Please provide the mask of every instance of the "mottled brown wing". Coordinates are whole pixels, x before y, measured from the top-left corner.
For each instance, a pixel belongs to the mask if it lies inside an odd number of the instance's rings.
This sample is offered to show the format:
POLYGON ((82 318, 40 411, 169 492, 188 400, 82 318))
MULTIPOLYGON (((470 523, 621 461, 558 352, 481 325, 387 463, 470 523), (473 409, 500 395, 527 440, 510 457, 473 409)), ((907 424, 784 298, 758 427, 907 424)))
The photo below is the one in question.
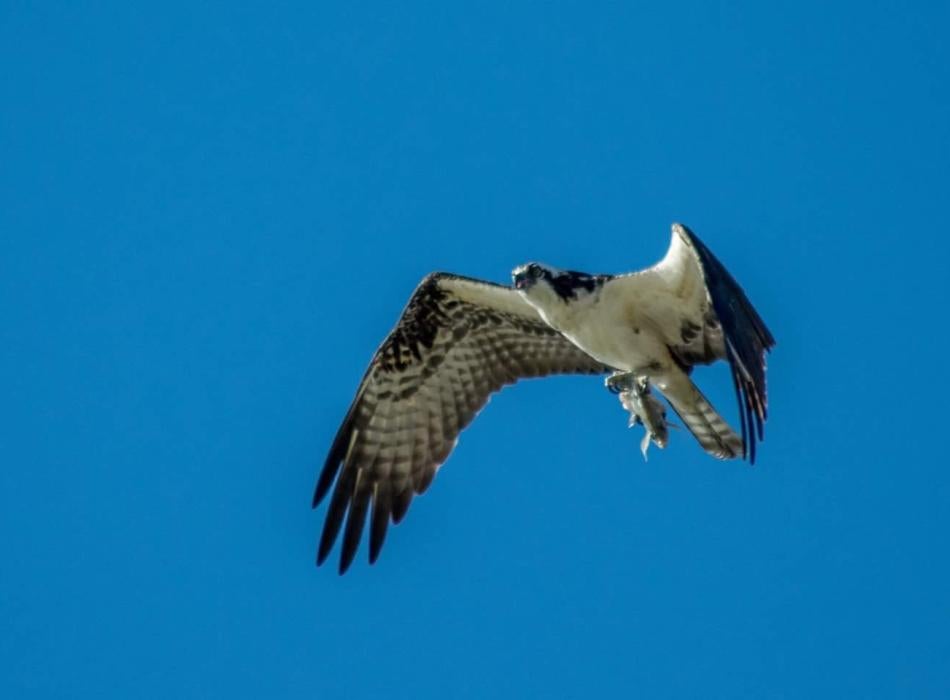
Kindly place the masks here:
POLYGON ((345 572, 355 556, 368 513, 371 509, 369 562, 377 560, 390 521, 397 523, 404 517, 413 495, 424 491, 455 445, 459 434, 486 403, 491 393, 519 379, 561 373, 601 373, 608 370, 544 323, 535 311, 511 288, 440 273, 428 276, 416 289, 398 323, 375 354, 332 445, 314 492, 314 508, 326 495, 336 479, 318 551, 317 564, 325 562, 346 518, 339 572, 345 572))

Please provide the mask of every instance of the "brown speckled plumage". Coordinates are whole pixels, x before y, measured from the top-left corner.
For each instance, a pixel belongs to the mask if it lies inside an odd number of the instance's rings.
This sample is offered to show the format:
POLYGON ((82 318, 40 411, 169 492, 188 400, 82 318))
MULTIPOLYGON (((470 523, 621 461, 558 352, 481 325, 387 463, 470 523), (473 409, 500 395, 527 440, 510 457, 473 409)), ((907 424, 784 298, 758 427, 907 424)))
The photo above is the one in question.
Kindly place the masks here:
POLYGON ((376 561, 390 521, 400 522, 414 494, 423 493, 455 445, 458 436, 495 391, 519 379, 562 373, 602 373, 610 369, 593 359, 542 321, 538 314, 511 289, 444 273, 427 276, 415 291, 396 326, 377 350, 333 443, 316 488, 313 502, 315 506, 327 495, 336 478, 318 552, 318 563, 325 561, 342 527, 343 543, 339 571, 346 571, 355 556, 369 510, 370 514, 370 561, 376 561))

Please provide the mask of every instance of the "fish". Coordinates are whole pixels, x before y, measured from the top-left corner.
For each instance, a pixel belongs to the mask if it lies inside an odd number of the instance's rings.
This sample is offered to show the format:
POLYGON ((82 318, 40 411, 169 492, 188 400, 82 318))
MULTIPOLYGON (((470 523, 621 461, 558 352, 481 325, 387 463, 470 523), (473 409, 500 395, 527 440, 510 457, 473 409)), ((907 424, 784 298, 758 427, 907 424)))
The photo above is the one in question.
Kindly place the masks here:
POLYGON ((668 442, 670 424, 666 419, 666 408, 651 392, 648 380, 644 377, 639 377, 619 391, 619 399, 622 405, 630 414, 629 428, 641 423, 645 429, 645 433, 640 445, 641 452, 645 461, 648 461, 648 449, 651 443, 655 444, 661 449, 665 448, 668 442))

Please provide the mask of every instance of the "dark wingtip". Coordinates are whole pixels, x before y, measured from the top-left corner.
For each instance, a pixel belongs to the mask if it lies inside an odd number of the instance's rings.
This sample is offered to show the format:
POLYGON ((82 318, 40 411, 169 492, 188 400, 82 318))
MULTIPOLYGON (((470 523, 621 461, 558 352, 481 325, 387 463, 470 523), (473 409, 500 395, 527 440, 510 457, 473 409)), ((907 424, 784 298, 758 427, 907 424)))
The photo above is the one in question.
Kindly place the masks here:
POLYGON ((347 455, 353 435, 353 429, 354 415, 362 397, 363 387, 361 387, 349 408, 334 438, 316 485, 312 502, 312 507, 316 507, 328 493, 347 455))
POLYGON ((348 415, 341 426, 335 438, 322 469, 315 488, 312 504, 314 508, 323 500, 329 491, 341 467, 351 439, 351 416, 348 415))
POLYGON ((344 575, 350 567, 352 563, 355 553, 355 549, 353 554, 348 557, 341 556, 339 563, 338 572, 340 576, 344 575))
MULTIPOLYGON (((329 457, 327 462, 322 470, 315 489, 312 501, 312 508, 316 508, 329 491, 339 467, 339 462, 330 462, 329 457)), ((331 454, 331 457, 335 456, 331 454)))
POLYGON ((332 540, 329 546, 325 546, 322 537, 321 542, 319 547, 317 556, 316 560, 316 564, 318 567, 324 564, 332 548, 332 540))
POLYGON ((760 435, 757 441, 754 435, 752 437, 752 448, 750 451, 749 462, 750 466, 754 466, 756 462, 757 450, 757 445, 763 441, 763 437, 760 435))
POLYGON ((356 490, 351 501, 344 534, 340 563, 340 574, 345 573, 352 563, 358 550, 366 518, 366 513, 371 493, 365 487, 360 485, 358 476, 356 490))
POLYGON ((369 563, 374 564, 377 560, 384 542, 390 518, 391 500, 388 489, 378 489, 373 505, 370 533, 369 552, 369 563))
POLYGON ((371 542, 371 546, 369 554, 369 561, 370 565, 375 564, 378 559, 379 555, 381 551, 381 543, 377 546, 373 547, 371 542))
POLYGON ((411 502, 413 495, 412 487, 407 485, 403 490, 394 494, 392 502, 392 517, 393 523, 398 524, 405 516, 411 502))
POLYGON ((329 554, 338 535, 349 505, 354 481, 354 475, 345 472, 337 482, 329 505, 318 549, 318 565, 323 563, 329 554))
POLYGON ((334 545, 337 534, 335 528, 332 532, 327 523, 324 528, 318 548, 317 561, 317 566, 321 566, 327 559, 334 545))

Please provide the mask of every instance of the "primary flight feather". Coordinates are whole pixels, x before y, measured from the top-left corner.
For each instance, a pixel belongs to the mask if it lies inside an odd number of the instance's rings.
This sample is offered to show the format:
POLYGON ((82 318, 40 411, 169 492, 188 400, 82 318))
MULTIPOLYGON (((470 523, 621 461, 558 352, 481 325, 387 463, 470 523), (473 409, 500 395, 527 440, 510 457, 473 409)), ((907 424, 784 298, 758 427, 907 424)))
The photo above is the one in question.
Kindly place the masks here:
POLYGON ((414 495, 424 492, 454 447, 461 432, 497 389, 523 378, 572 373, 611 374, 607 383, 615 388, 655 386, 707 452, 719 458, 747 457, 753 462, 767 415, 765 354, 774 344, 774 339, 738 284, 708 248, 685 226, 674 224, 670 249, 658 265, 625 275, 592 275, 531 263, 514 269, 512 288, 448 273, 431 273, 417 287, 396 325, 374 355, 330 449, 314 493, 314 508, 332 491, 316 561, 323 564, 342 528, 343 541, 339 570, 345 573, 355 555, 368 517, 370 523, 369 561, 376 562, 389 524, 402 520, 414 495), (691 367, 724 359, 729 362, 739 407, 741 437, 734 432, 690 379, 691 367))

